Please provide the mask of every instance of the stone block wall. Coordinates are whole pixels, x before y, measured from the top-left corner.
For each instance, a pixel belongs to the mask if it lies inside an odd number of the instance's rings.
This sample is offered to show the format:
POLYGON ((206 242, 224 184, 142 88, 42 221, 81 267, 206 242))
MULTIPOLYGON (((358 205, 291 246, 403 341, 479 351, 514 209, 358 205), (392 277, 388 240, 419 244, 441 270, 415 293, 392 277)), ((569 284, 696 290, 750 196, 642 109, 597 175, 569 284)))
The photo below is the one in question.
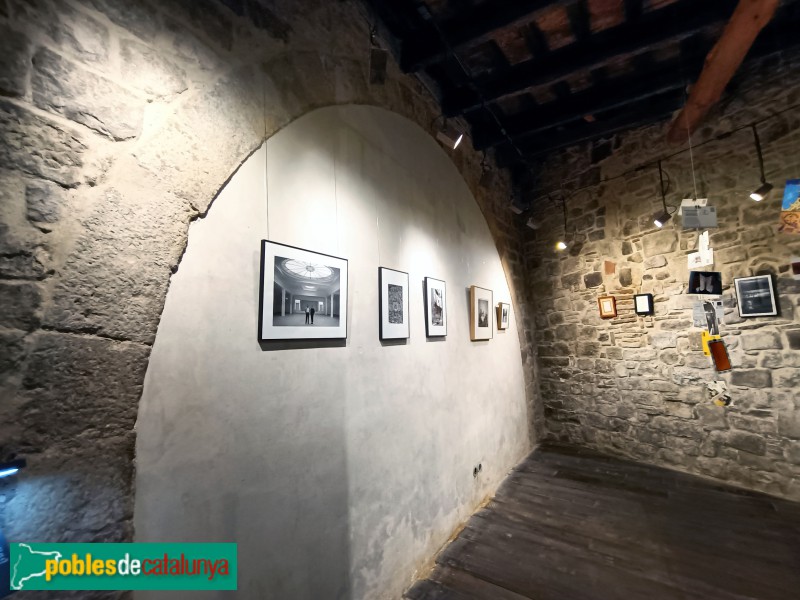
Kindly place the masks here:
MULTIPOLYGON (((131 539, 135 424, 142 383, 170 279, 184 252, 189 222, 206 214, 219 190, 241 164, 269 136, 304 113, 323 105, 353 103, 377 105, 399 113, 430 132, 438 113, 435 100, 415 78, 404 76, 392 62, 384 85, 369 84, 370 14, 360 2, 295 1, 131 0, 0 0, 0 345, 0 457, 26 456, 29 466, 20 477, 0 490, 0 528, 14 541, 114 541, 131 539)), ((465 143, 453 157, 487 219, 509 279, 519 322, 526 322, 523 250, 509 206, 509 182, 499 171, 492 188, 480 187, 481 157, 465 143)), ((528 398, 535 413, 531 327, 519 327, 528 398)))
MULTIPOLYGON (((592 144, 569 148, 547 158, 538 172, 540 199, 532 214, 542 227, 527 233, 526 251, 537 334, 537 359, 548 439, 587 446, 626 457, 719 479, 800 500, 800 284, 789 272, 790 256, 800 254, 800 237, 777 232, 784 180, 800 176, 800 55, 796 52, 775 55, 745 68, 733 83, 733 89, 693 136, 693 157, 698 193, 718 209, 719 227, 709 231, 715 258, 713 270, 722 272, 725 312, 721 333, 733 360, 733 371, 719 375, 701 349, 700 328, 693 327, 692 308, 699 297, 688 294, 687 255, 696 249, 699 231, 683 229, 677 215, 660 231, 651 219, 661 205, 657 159, 687 148, 666 146, 666 123, 632 131, 592 144), (773 274, 779 296, 780 316, 742 319, 738 314, 732 278, 759 274, 773 274), (759 183, 758 163, 749 123, 766 119, 757 127, 763 144, 767 179, 777 188, 765 201, 756 203, 747 196, 759 183), (733 405, 724 409, 709 402, 705 383, 725 379, 733 396, 733 405), (561 206, 547 200, 547 191, 557 197, 567 198, 569 250, 559 254, 553 246, 564 230, 561 206), (633 311, 633 294, 652 293, 655 297, 655 316, 639 318, 633 311), (617 297, 618 317, 605 320, 599 317, 597 297, 606 293, 617 297)), ((669 187, 666 203, 675 206, 695 193, 690 152, 681 152, 662 161, 669 187)))

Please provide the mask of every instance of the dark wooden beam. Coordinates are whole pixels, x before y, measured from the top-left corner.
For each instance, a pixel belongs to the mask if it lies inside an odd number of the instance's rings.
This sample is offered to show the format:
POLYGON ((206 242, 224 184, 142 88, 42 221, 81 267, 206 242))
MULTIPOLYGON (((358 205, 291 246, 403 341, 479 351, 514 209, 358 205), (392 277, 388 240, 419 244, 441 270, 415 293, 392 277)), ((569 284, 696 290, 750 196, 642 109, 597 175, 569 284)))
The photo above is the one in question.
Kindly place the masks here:
MULTIPOLYGON (((621 77, 603 80, 585 91, 540 106, 536 109, 503 119, 503 127, 515 141, 521 141, 528 137, 575 122, 584 120, 584 116, 591 115, 597 117, 609 111, 636 104, 672 91, 682 94, 688 77, 693 77, 699 70, 699 65, 694 72, 687 72, 685 76, 680 70, 681 62, 676 60, 660 65, 658 69, 649 73, 635 73, 621 77)), ((496 124, 489 123, 485 126, 472 128, 473 146, 480 151, 505 142, 506 138, 500 134, 496 124)))
POLYGON ((567 7, 567 12, 573 34, 577 42, 584 42, 591 34, 591 18, 588 5, 588 0, 580 0, 567 7))
POLYGON ((373 9, 375 13, 392 35, 399 39, 402 44, 402 40, 408 39, 416 35, 421 25, 419 16, 411 4, 402 0, 367 0, 368 5, 373 9))
MULTIPOLYGON (((474 10, 463 13, 438 25, 449 45, 456 51, 487 41, 495 31, 509 27, 522 25, 530 21, 537 12, 550 7, 569 4, 575 0, 505 0, 501 3, 494 0, 479 4, 474 10)), ((415 72, 447 57, 447 52, 435 27, 429 26, 426 32, 405 41, 401 65, 406 72, 415 72)))
POLYGON ((625 16, 627 21, 636 21, 642 16, 643 10, 642 3, 643 5, 643 0, 624 0, 624 4, 625 16))
POLYGON ((741 0, 719 40, 707 57, 703 70, 697 82, 693 87, 685 107, 673 121, 667 136, 669 142, 675 144, 684 142, 690 133, 696 129, 712 106, 718 102, 726 87, 740 66, 761 30, 769 23, 778 8, 779 0, 741 0))
MULTIPOLYGON (((541 59, 533 59, 514 66, 498 74, 475 82, 488 102, 496 101, 523 92, 540 85, 551 84, 577 71, 592 69, 622 56, 655 48, 671 40, 690 36, 696 32, 728 18, 736 4, 735 0, 707 0, 700 4, 689 0, 685 0, 645 15, 637 23, 626 23, 591 36, 583 43, 575 43, 550 53, 541 59)), ((443 111, 450 117, 481 108, 481 104, 472 95, 458 93, 443 99, 443 111)))
MULTIPOLYGON (((667 120, 682 105, 684 98, 682 90, 663 93, 660 97, 651 98, 636 109, 629 109, 617 115, 590 123, 585 121, 577 122, 560 131, 550 130, 517 143, 517 147, 521 150, 527 159, 533 159, 557 150, 636 128, 667 120)), ((497 147, 498 164, 502 167, 510 167, 520 160, 515 152, 510 152, 506 143, 497 147)))

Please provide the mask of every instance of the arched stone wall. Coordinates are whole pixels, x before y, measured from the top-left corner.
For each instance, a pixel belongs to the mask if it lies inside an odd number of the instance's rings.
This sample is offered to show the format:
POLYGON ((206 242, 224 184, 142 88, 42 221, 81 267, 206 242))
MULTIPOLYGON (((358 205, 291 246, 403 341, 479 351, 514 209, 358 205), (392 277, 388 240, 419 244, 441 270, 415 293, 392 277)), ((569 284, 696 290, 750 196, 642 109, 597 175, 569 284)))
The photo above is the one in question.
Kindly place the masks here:
MULTIPOLYGON (((418 571, 530 449, 517 320, 512 312, 508 331, 495 331, 492 341, 470 342, 467 290, 472 283, 493 289, 495 302, 509 301, 508 283, 487 225, 462 178, 440 146, 416 125, 393 113, 373 107, 349 105, 317 109, 290 124, 250 157, 221 191, 205 218, 192 224, 181 267, 172 279, 147 370, 137 424, 135 529, 137 542, 234 541, 238 543, 240 595, 250 598, 399 598, 418 571), (323 341, 258 343, 259 247, 262 239, 348 258, 348 341, 334 346, 323 341), (409 339, 402 343, 378 341, 378 266, 407 271, 409 339), (430 274, 447 282, 447 338, 426 338, 422 282, 430 274)), ((142 598, 165 598, 157 591, 142 598)))
MULTIPOLYGON (((0 525, 11 539, 37 541, 114 541, 131 539, 134 424, 144 375, 170 279, 185 249, 188 223, 204 214, 220 189, 244 159, 276 131, 315 107, 345 103, 378 105, 405 116, 430 132, 438 112, 433 100, 415 79, 405 76, 391 63, 385 85, 368 84, 369 29, 360 3, 316 0, 261 2, 78 0, 0 0, 0 241, 0 298, 5 309, 0 316, 0 452, 29 457, 29 468, 6 490, 0 525)), ((524 291, 520 244, 508 205, 508 180, 498 172, 492 188, 480 187, 480 156, 465 145, 452 157, 485 215, 508 277, 518 319, 530 417, 537 428, 531 337, 524 291)))

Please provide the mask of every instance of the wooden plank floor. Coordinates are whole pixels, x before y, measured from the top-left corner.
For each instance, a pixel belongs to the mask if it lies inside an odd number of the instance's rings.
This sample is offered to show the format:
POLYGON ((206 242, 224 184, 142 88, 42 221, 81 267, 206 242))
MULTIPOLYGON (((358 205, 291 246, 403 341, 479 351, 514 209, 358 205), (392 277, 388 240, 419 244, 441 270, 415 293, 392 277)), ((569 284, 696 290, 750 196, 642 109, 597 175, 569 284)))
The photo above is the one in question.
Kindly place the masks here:
POLYGON ((800 504, 719 484, 701 478, 572 449, 552 447, 535 452, 511 473, 491 502, 472 516, 462 533, 438 555, 435 569, 428 579, 416 583, 404 596, 410 600, 635 600, 725 600, 734 599, 783 600, 800 599, 800 504))

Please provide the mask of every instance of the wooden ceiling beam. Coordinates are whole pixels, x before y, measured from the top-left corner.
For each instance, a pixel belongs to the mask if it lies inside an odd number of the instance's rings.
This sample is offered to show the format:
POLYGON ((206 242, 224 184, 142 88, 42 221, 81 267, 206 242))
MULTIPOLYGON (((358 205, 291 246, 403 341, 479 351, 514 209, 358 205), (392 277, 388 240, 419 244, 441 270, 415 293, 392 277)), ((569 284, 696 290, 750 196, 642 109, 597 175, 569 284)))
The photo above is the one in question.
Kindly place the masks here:
POLYGON ((624 4, 625 16, 627 21, 633 21, 637 20, 642 16, 643 10, 643 0, 624 0, 624 4))
MULTIPOLYGON (((680 69, 680 61, 671 61, 659 66, 658 70, 644 74, 638 72, 622 77, 601 81, 587 90, 524 112, 517 116, 503 118, 503 125, 509 136, 516 141, 520 141, 543 132, 583 120, 588 115, 597 116, 609 111, 636 104, 668 92, 674 92, 683 97, 686 79, 680 69)), ((476 149, 483 150, 506 142, 506 137, 500 134, 496 125, 488 122, 484 127, 472 127, 473 144, 476 149)))
MULTIPOLYGON (((493 102, 525 92, 536 86, 551 84, 573 73, 598 67, 622 56, 654 49, 671 40, 685 38, 729 17, 737 0, 706 0, 700 5, 692 0, 683 1, 645 15, 637 22, 620 25, 592 35, 584 43, 574 43, 552 52, 539 59, 534 59, 518 64, 495 75, 475 81, 487 102, 493 102)), ((481 103, 466 90, 458 90, 443 99, 443 109, 446 115, 455 116, 481 108, 481 103)))
MULTIPOLYGON (((523 25, 531 20, 536 13, 552 7, 571 4, 575 0, 505 0, 501 3, 494 0, 479 4, 476 8, 437 24, 448 43, 455 51, 463 50, 489 40, 496 31, 510 27, 523 25)), ((401 63, 403 70, 407 72, 416 72, 434 63, 443 61, 447 56, 447 51, 443 44, 437 29, 430 24, 425 32, 405 40, 401 63)))
POLYGON ((761 31, 772 19, 779 5, 779 0, 741 0, 724 30, 722 36, 707 56, 704 67, 696 84, 692 87, 690 95, 685 107, 674 119, 667 134, 667 139, 670 143, 677 144, 686 141, 690 132, 695 131, 709 110, 718 102, 726 87, 740 66, 761 31))
MULTIPOLYGON (((604 120, 598 120, 592 123, 583 122, 557 133, 549 132, 544 135, 534 137, 517 145, 527 158, 531 160, 557 150, 611 135, 634 128, 645 126, 665 120, 681 105, 683 94, 666 94, 662 97, 648 102, 646 107, 636 110, 632 110, 620 115, 604 120)), ((500 165, 506 167, 511 166, 514 161, 514 154, 506 151, 502 145, 498 150, 497 157, 506 157, 510 162, 500 165)))

